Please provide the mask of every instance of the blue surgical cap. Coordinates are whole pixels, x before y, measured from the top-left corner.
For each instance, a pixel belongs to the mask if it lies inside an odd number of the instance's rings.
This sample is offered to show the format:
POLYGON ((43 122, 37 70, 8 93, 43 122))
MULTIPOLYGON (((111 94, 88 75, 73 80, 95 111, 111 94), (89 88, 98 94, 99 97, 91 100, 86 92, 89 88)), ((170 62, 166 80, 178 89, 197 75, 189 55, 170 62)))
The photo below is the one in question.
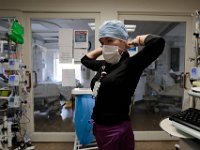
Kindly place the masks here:
POLYGON ((99 31, 99 39, 101 38, 108 37, 124 40, 124 41, 128 40, 128 35, 127 31, 123 22, 118 20, 110 20, 106 21, 100 26, 99 31))

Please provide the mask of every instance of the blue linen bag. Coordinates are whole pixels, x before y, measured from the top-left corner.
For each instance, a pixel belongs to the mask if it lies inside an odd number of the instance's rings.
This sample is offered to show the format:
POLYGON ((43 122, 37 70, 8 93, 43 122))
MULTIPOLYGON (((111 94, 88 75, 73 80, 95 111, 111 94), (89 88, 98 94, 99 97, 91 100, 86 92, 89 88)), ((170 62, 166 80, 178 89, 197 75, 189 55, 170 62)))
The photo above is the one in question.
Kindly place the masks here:
POLYGON ((89 94, 85 94, 83 95, 76 95, 75 115, 75 120, 74 118, 75 125, 75 129, 77 137, 80 143, 80 144, 85 145, 91 143, 94 139, 94 137, 92 129, 93 125, 91 121, 91 117, 93 110, 93 106, 94 108, 95 100, 91 97, 93 96, 89 94))

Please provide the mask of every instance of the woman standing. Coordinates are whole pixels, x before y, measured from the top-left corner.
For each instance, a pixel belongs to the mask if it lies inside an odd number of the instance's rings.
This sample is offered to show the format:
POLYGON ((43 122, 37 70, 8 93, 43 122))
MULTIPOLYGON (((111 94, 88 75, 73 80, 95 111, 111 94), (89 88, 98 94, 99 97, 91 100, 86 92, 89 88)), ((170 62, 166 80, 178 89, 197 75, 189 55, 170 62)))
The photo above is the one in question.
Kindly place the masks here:
POLYGON ((131 103, 131 98, 135 91, 136 87, 138 83, 143 70, 147 67, 154 61, 158 58, 163 51, 165 43, 164 39, 158 36, 152 35, 151 34, 145 35, 139 35, 134 39, 130 42, 128 42, 128 34, 124 24, 120 21, 116 20, 110 20, 105 22, 100 26, 99 31, 99 40, 103 48, 98 48, 94 50, 87 53, 81 60, 82 64, 93 71, 97 71, 97 73, 94 77, 91 82, 91 88, 93 92, 93 96, 95 97, 95 105, 93 111, 92 118, 94 121, 93 131, 96 139, 99 150, 134 150, 134 137, 131 125, 129 114, 129 106, 131 103), (144 46, 144 48, 135 55, 130 57, 127 49, 131 46, 144 46), (103 54, 104 60, 95 60, 101 55, 103 54))

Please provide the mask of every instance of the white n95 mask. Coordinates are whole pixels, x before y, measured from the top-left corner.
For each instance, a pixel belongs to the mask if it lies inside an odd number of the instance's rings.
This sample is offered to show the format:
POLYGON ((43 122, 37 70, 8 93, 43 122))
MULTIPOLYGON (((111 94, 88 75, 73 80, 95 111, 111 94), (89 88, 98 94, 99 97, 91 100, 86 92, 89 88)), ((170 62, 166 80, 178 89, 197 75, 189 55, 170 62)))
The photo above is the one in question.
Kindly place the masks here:
POLYGON ((103 46, 103 51, 102 49, 103 56, 106 62, 113 64, 114 64, 118 63, 121 57, 121 55, 120 55, 118 50, 118 46, 104 45, 103 46))

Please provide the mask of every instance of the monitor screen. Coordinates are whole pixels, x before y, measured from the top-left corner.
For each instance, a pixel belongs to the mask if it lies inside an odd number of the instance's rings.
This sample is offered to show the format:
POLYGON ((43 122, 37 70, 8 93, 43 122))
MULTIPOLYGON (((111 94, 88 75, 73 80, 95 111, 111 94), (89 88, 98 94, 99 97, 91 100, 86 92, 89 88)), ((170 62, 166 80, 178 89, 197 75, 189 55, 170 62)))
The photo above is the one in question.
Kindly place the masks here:
POLYGON ((4 97, 8 97, 11 93, 11 91, 9 90, 0 90, 0 96, 4 97))

